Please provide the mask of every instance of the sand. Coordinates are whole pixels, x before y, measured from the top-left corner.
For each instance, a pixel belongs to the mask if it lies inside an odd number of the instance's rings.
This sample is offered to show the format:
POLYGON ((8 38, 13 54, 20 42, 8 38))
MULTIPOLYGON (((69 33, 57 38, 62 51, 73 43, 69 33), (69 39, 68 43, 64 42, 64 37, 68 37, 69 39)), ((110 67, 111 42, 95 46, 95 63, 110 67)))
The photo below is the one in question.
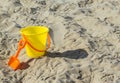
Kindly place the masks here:
POLYGON ((120 83, 120 25, 120 0, 1 0, 0 3, 0 83, 120 83), (17 44, 21 36, 19 32, 21 28, 23 28, 30 25, 43 25, 48 26, 50 30, 50 34, 52 38, 52 43, 50 49, 49 48, 44 57, 37 59, 32 59, 27 56, 25 49, 21 51, 19 58, 23 64, 19 70, 13 71, 7 64, 9 57, 13 55, 17 48, 17 44))

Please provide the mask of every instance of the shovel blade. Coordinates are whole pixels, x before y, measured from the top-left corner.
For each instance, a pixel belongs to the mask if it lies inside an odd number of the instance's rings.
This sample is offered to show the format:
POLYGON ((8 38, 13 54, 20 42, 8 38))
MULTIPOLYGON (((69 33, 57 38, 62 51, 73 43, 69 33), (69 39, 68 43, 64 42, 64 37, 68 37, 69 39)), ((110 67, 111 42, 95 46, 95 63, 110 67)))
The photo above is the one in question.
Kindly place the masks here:
POLYGON ((12 69, 16 70, 20 64, 20 61, 14 56, 13 56, 9 59, 8 64, 12 69))

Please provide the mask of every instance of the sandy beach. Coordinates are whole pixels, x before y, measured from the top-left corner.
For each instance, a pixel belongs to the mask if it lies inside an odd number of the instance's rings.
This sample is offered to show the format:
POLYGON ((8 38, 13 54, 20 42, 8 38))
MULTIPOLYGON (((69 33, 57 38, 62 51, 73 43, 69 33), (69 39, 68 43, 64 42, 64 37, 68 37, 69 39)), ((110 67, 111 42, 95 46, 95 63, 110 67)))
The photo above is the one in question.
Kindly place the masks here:
POLYGON ((1 0, 0 3, 0 83, 120 83, 120 0, 1 0), (51 46, 47 51, 44 57, 37 59, 33 59, 28 57, 26 53, 25 49, 22 50, 19 56, 22 66, 16 71, 12 70, 7 64, 8 60, 9 60, 10 56, 14 55, 17 49, 18 43, 21 37, 21 35, 19 31, 23 28, 27 26, 32 26, 30 25, 36 26, 34 25, 40 26, 44 25, 50 29, 50 33, 52 41, 51 46))

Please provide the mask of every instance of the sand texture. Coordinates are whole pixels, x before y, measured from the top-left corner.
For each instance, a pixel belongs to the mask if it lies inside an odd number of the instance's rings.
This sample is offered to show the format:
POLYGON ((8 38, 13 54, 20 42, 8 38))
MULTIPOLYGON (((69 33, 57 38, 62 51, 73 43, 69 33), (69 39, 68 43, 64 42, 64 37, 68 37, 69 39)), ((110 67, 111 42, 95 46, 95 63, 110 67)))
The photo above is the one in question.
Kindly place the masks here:
POLYGON ((0 83, 120 83, 120 0, 0 0, 0 83), (44 57, 37 59, 32 59, 27 56, 25 49, 21 51, 19 58, 21 62, 21 66, 18 70, 14 71, 7 65, 10 56, 16 53, 17 48, 17 44, 22 35, 19 33, 20 29, 31 25, 44 25, 50 27, 50 34, 52 38, 52 42, 51 47, 46 53, 44 57))

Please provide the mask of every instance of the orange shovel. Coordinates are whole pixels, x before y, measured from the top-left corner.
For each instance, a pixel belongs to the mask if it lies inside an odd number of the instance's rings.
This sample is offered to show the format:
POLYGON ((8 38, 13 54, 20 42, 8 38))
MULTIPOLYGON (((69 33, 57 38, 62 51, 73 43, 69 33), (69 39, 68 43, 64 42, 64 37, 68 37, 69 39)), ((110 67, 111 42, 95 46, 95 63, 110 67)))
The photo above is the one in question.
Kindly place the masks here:
POLYGON ((19 59, 17 58, 21 50, 25 47, 26 43, 26 41, 23 41, 21 38, 18 44, 18 49, 15 55, 11 56, 8 62, 8 64, 11 68, 15 70, 19 67, 20 63, 19 59))

